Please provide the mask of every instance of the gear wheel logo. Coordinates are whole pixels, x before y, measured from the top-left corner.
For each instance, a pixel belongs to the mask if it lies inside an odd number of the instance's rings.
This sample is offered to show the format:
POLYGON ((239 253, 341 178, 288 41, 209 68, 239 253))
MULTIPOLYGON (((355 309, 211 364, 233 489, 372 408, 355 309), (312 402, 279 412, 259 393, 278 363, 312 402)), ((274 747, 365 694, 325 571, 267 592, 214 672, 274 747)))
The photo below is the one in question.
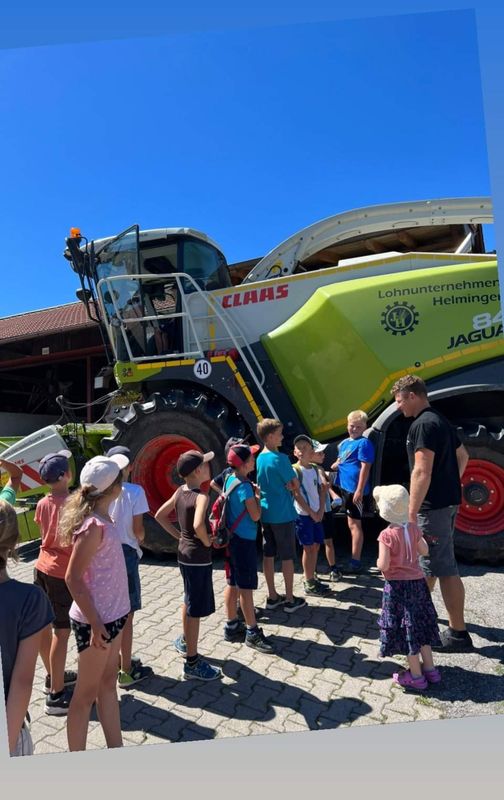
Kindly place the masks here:
POLYGON ((387 305, 385 310, 381 313, 381 323, 385 330, 395 336, 399 335, 404 336, 414 330, 419 321, 419 314, 414 305, 399 301, 395 301, 392 305, 387 305))

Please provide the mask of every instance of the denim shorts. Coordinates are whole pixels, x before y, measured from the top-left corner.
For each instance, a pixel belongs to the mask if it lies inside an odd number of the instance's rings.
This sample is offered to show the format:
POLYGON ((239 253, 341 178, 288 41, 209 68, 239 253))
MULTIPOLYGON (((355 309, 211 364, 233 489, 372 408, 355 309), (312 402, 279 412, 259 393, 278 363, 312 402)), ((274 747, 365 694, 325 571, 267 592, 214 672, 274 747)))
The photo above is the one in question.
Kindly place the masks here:
POLYGON ((131 612, 137 611, 141 609, 141 590, 139 572, 139 561, 138 554, 135 548, 128 545, 123 544, 122 547, 126 565, 131 612))
POLYGON ((454 552, 454 534, 455 522, 458 506, 449 506, 444 508, 425 510, 418 514, 418 525, 429 547, 429 556, 420 556, 420 565, 426 577, 450 577, 459 575, 458 567, 454 552))

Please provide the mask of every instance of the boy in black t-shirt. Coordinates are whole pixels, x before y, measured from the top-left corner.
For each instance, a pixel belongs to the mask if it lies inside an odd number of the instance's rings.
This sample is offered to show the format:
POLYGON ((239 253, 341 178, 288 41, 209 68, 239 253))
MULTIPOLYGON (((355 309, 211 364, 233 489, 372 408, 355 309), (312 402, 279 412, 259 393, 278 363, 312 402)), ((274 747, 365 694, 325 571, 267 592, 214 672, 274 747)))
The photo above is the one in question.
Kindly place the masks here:
POLYGON ((405 416, 414 418, 409 430, 406 445, 411 473, 410 488, 409 523, 418 525, 429 546, 429 556, 421 557, 420 562, 431 592, 439 578, 441 592, 449 617, 449 627, 441 636, 444 651, 460 652, 472 650, 472 640, 466 629, 464 615, 465 592, 455 557, 453 539, 455 519, 461 499, 460 480, 465 469, 469 456, 447 419, 429 404, 426 385, 418 376, 407 375, 396 382, 391 391, 399 409, 405 416))

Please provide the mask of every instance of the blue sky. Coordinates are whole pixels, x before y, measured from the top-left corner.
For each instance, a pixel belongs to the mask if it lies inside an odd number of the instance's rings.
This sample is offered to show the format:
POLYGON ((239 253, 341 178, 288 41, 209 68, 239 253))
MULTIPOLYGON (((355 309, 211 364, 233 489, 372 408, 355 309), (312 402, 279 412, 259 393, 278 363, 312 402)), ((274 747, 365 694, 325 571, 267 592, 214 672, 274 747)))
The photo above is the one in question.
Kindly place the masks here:
POLYGON ((113 234, 138 221, 142 228, 185 225, 201 229, 219 242, 230 262, 260 256, 300 228, 333 213, 368 204, 433 197, 490 194, 476 32, 472 12, 451 12, 268 28, 12 50, 0 53, 0 103, 4 111, 0 129, 3 155, 2 195, 7 199, 0 220, 4 272, 0 316, 72 301, 78 281, 61 255, 69 227, 77 224, 90 239, 113 234))

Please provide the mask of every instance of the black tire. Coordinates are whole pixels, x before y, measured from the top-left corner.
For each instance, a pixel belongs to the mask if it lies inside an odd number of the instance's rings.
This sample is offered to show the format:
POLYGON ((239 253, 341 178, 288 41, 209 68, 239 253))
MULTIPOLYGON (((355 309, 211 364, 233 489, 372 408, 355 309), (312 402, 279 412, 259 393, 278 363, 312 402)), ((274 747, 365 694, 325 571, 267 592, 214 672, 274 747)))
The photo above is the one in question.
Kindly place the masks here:
MULTIPOLYGON (((504 429, 494 432, 489 431, 486 427, 477 423, 468 423, 458 428, 458 432, 471 458, 484 462, 488 462, 489 467, 497 476, 498 480, 501 475, 501 485, 504 485, 504 429)), ((476 535, 460 530, 456 524, 454 543, 456 555, 458 559, 467 563, 474 563, 479 562, 491 565, 496 565, 504 563, 504 524, 496 532, 486 535, 481 534, 476 535)), ((466 469, 470 470, 470 461, 466 469)))
MULTIPOLYGON (((131 451, 133 461, 138 454, 148 452, 150 442, 164 436, 177 436, 187 438, 204 452, 212 450, 216 455, 211 463, 212 475, 218 474, 225 467, 224 452, 225 443, 231 436, 244 437, 247 432, 244 422, 237 413, 218 398, 208 396, 203 392, 191 389, 174 389, 166 392, 164 396, 153 394, 146 403, 134 403, 125 417, 114 421, 115 431, 112 436, 103 440, 104 451, 115 445, 127 446, 131 451)), ((146 489, 151 513, 145 516, 145 550, 158 558, 176 552, 177 542, 159 526, 152 515, 170 496, 159 497, 152 490, 153 478, 152 473, 144 480, 136 474, 134 464, 133 479, 146 489)), ((172 472, 172 482, 181 482, 172 472)))

